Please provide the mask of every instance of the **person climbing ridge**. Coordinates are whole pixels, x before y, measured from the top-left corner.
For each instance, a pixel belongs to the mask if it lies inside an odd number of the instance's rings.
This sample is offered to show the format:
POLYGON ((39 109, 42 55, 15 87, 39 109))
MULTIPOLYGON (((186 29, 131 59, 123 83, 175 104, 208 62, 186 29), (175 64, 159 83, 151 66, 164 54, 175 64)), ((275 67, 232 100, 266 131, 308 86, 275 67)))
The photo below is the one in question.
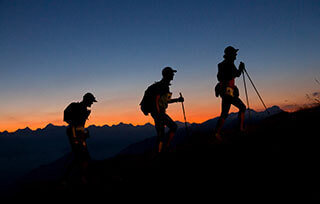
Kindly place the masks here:
POLYGON ((217 123, 215 130, 215 137, 218 141, 222 142, 221 131, 223 126, 226 118, 228 117, 229 109, 230 111, 231 104, 237 107, 239 110, 238 116, 239 120, 239 130, 244 132, 244 119, 246 107, 239 97, 239 91, 235 84, 235 78, 240 76, 245 68, 244 62, 240 62, 239 69, 237 69, 234 63, 236 59, 237 54, 238 50, 231 46, 227 46, 224 51, 224 60, 218 64, 218 72, 217 77, 219 82, 215 88, 216 97, 222 97, 221 108, 221 114, 217 123))
POLYGON ((85 129, 85 123, 89 116, 91 112, 88 108, 94 103, 92 102, 97 102, 92 93, 87 93, 83 96, 83 100, 80 102, 74 102, 69 105, 64 111, 64 121, 69 124, 66 131, 72 151, 73 159, 67 169, 63 179, 64 183, 68 181, 70 174, 76 167, 80 172, 80 182, 83 184, 87 184, 88 165, 91 158, 89 153, 87 147, 86 139, 89 137, 89 133, 87 129, 85 129))
POLYGON ((179 98, 171 99, 172 94, 169 89, 170 83, 174 77, 174 72, 178 72, 170 67, 165 67, 162 71, 162 78, 160 81, 153 84, 146 90, 142 100, 140 104, 142 112, 146 115, 150 113, 155 122, 155 126, 157 133, 157 152, 162 152, 168 149, 177 129, 177 124, 165 113, 169 103, 182 102, 185 100, 181 95, 179 98), (165 130, 165 126, 169 127, 168 136, 166 139, 165 130))

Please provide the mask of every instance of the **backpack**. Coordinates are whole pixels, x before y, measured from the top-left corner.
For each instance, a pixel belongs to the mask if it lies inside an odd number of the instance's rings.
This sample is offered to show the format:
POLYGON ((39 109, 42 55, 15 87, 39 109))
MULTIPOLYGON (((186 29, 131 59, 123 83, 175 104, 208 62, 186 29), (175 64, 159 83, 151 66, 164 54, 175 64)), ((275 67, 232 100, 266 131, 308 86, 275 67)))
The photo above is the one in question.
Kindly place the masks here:
POLYGON ((75 103, 71 103, 64 111, 64 116, 63 120, 69 124, 70 125, 72 121, 73 121, 75 117, 74 116, 74 109, 75 103))
POLYGON ((62 119, 70 125, 73 124, 84 124, 90 114, 90 110, 83 109, 83 107, 79 104, 81 103, 72 102, 64 111, 64 119, 62 119))
POLYGON ((160 82, 156 82, 148 87, 144 93, 144 95, 139 105, 141 110, 146 116, 154 110, 155 106, 155 98, 158 91, 158 83, 160 82))
POLYGON ((215 91, 215 96, 218 97, 220 96, 222 91, 221 92, 222 87, 220 82, 218 82, 215 87, 214 89, 215 91))

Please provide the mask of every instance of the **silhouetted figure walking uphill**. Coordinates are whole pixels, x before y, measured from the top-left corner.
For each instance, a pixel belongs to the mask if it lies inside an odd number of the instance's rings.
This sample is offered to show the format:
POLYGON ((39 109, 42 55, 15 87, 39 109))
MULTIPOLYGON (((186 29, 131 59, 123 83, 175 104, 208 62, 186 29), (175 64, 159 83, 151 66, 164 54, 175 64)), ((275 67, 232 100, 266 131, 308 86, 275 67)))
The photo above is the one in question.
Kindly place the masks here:
POLYGON ((66 172, 64 176, 64 182, 67 182, 70 176, 70 173, 77 168, 80 170, 81 178, 80 182, 86 185, 87 181, 87 173, 88 165, 90 160, 90 156, 87 147, 86 139, 89 137, 89 133, 87 129, 85 129, 85 123, 89 116, 91 111, 86 108, 91 107, 93 102, 97 102, 94 96, 90 93, 86 93, 83 97, 83 99, 80 103, 75 102, 71 103, 64 111, 64 121, 68 123, 69 125, 66 132, 70 143, 73 155, 73 159, 71 163, 67 168, 66 172))
POLYGON ((148 87, 140 104, 142 112, 146 115, 150 113, 154 120, 157 133, 158 137, 157 138, 157 144, 158 152, 162 152, 164 148, 169 148, 170 143, 174 136, 177 129, 176 123, 165 113, 169 103, 179 102, 183 102, 185 98, 181 97, 175 99, 171 99, 172 94, 169 89, 170 83, 174 77, 174 72, 178 72, 170 67, 165 67, 162 71, 163 78, 159 81, 148 87), (165 126, 169 127, 168 138, 165 137, 165 126))
POLYGON ((240 131, 244 131, 244 115, 246 107, 239 97, 239 91, 235 84, 235 78, 240 76, 243 71, 245 66, 243 62, 240 62, 239 69, 236 68, 234 62, 236 58, 238 49, 233 48, 232 46, 228 46, 224 51, 225 55, 224 56, 224 61, 218 64, 218 72, 217 77, 219 82, 215 88, 216 96, 222 98, 221 113, 220 117, 217 124, 215 132, 215 137, 220 141, 222 140, 221 135, 221 130, 223 126, 225 120, 228 116, 229 111, 231 106, 231 104, 235 106, 239 109, 239 125, 240 131))

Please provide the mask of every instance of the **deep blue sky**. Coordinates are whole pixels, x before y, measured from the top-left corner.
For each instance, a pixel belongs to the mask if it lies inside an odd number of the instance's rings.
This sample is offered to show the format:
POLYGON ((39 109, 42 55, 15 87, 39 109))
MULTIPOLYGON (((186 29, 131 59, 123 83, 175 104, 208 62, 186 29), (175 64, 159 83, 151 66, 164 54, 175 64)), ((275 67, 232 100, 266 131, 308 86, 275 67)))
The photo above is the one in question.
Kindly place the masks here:
MULTIPOLYGON (((320 1, 259 1, 206 1, 202 0, 186 1, 179 0, 141 1, 8 1, 0 1, 0 91, 1 95, 0 108, 0 131, 10 127, 39 126, 49 122, 62 123, 61 112, 69 102, 80 100, 82 95, 89 90, 99 98, 92 121, 98 123, 132 122, 134 117, 142 123, 149 119, 139 113, 138 104, 146 87, 151 83, 161 78, 161 69, 166 66, 172 66, 178 70, 172 89, 175 95, 180 91, 184 93, 190 120, 196 121, 205 120, 217 115, 220 110, 219 100, 213 96, 212 89, 216 82, 217 65, 222 59, 224 47, 231 45, 240 49, 236 64, 243 60, 246 64, 249 72, 269 105, 288 105, 305 103, 305 94, 320 90, 313 78, 320 77, 319 65, 320 29, 320 1)), ((262 107, 251 89, 250 94, 253 106, 262 107)), ((173 115, 180 110, 179 106, 171 109, 173 115)), ((242 90, 242 79, 236 82, 242 90)))

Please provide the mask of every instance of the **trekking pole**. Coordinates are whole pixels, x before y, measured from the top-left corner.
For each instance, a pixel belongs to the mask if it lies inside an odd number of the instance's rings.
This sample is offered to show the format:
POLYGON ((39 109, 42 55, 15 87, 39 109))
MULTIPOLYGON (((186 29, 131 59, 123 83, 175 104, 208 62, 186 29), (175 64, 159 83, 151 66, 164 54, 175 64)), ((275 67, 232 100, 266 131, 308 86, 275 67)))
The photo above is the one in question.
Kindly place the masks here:
POLYGON ((248 119, 250 122, 250 113, 249 102, 247 90, 245 78, 244 72, 242 72, 244 85, 246 98, 247 103, 247 107, 249 111, 249 115, 248 119))
POLYGON ((247 76, 255 90, 260 99, 266 110, 269 115, 271 113, 268 111, 266 106, 258 91, 255 86, 248 73, 246 69, 244 69, 245 72, 247 76))
MULTIPOLYGON (((184 104, 185 103, 181 102, 182 106, 183 113, 185 122, 186 131, 186 135, 188 136, 188 132, 187 123, 185 111, 184 104)), ((180 93, 180 97, 182 97, 181 91, 180 93)))

